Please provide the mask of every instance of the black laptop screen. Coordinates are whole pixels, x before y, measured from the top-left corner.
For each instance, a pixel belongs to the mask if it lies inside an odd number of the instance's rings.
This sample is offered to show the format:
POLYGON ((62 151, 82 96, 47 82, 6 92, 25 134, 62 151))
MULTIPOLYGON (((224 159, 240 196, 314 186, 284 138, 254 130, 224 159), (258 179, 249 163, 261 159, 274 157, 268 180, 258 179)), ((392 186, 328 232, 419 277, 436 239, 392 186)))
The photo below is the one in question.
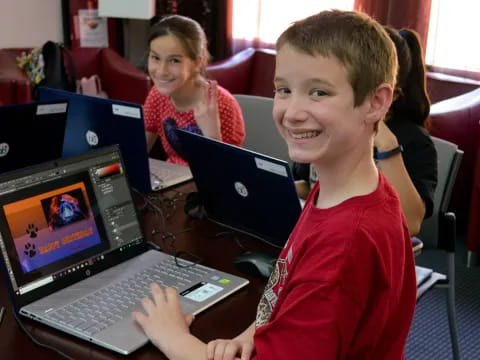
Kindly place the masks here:
POLYGON ((141 105, 112 99, 107 99, 84 95, 58 89, 40 87, 38 91, 41 101, 53 101, 68 100, 69 106, 62 157, 67 157, 81 154, 87 151, 114 144, 119 144, 132 187, 142 192, 148 192, 152 190, 148 160, 148 156, 143 115, 143 109, 141 105))
POLYGON ((0 174, 5 172, 36 164, 61 158, 67 119, 68 101, 54 101, 11 105, 9 106, 0 106, 0 174))
POLYGON ((13 297, 32 299, 50 292, 94 273, 118 261, 118 253, 129 253, 125 250, 140 244, 143 239, 118 148, 116 151, 81 157, 75 160, 65 160, 55 164, 46 164, 22 172, 8 180, 0 178, 0 248, 7 277, 13 297))
POLYGON ((201 202, 207 216, 210 220, 232 229, 246 233, 278 248, 283 247, 296 223, 301 211, 301 207, 288 163, 282 160, 277 159, 236 146, 182 130, 177 130, 177 134, 181 142, 182 149, 191 169, 201 202))

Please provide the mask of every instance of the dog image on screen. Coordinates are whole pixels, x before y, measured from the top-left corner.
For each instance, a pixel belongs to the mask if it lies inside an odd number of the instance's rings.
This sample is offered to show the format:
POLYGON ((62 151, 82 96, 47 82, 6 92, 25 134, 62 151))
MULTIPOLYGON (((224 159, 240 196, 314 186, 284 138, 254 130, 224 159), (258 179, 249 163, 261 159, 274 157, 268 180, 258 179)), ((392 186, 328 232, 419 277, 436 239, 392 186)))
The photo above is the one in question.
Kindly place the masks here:
POLYGON ((71 224, 88 218, 88 213, 83 193, 81 189, 76 189, 50 197, 41 201, 42 205, 47 221, 49 229, 52 231, 71 224))

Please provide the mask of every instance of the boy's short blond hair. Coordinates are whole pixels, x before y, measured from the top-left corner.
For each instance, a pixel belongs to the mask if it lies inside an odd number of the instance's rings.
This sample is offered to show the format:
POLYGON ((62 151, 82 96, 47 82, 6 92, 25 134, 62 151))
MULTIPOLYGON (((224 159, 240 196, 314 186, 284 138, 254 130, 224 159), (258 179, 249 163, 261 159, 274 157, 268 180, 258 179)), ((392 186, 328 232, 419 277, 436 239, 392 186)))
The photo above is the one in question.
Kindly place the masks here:
POLYGON ((395 88, 395 84, 398 65, 395 47, 389 36, 381 25, 369 16, 358 12, 334 10, 328 10, 292 23, 280 36, 276 43, 277 52, 283 45, 288 44, 300 51, 313 56, 318 55, 326 57, 335 57, 346 67, 349 81, 354 91, 355 106, 362 104, 366 97, 370 94, 380 85, 386 83, 395 88))

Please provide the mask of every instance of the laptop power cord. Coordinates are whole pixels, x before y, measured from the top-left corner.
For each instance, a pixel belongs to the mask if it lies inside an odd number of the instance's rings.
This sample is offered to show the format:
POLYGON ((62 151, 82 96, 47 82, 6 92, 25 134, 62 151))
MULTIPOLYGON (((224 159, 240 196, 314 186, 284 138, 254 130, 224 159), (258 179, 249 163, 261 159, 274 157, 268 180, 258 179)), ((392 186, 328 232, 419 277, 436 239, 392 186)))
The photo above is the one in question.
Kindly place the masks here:
POLYGON ((17 324, 19 327, 36 346, 50 350, 58 354, 67 360, 74 360, 74 359, 53 346, 45 344, 37 340, 25 327, 23 323, 16 313, 17 312, 13 311, 13 314, 17 324))

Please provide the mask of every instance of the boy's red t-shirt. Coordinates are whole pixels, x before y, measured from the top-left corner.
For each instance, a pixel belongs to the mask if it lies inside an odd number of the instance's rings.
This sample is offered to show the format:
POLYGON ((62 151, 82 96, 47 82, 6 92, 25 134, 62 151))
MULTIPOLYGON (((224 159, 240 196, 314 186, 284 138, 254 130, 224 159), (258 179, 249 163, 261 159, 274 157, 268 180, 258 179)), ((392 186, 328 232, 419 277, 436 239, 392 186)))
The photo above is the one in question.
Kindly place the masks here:
POLYGON ((254 340, 255 348, 255 359, 342 359, 369 360, 376 359, 395 360, 404 358, 404 348, 413 317, 416 300, 416 283, 414 262, 411 241, 396 192, 380 173, 378 189, 369 195, 355 197, 329 209, 318 209, 313 205, 319 191, 318 182, 311 193, 300 218, 278 260, 258 307, 254 340))

